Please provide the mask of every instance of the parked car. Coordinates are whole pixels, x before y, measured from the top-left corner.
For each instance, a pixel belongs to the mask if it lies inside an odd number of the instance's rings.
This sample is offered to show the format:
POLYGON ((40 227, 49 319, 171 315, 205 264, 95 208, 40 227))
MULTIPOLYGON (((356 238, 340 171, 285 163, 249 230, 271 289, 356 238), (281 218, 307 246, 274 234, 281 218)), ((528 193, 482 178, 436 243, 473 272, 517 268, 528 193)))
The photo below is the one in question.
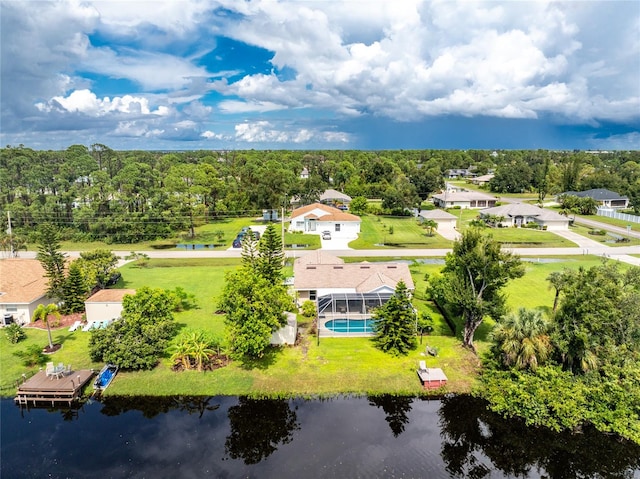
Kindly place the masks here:
MULTIPOLYGON (((238 234, 231 245, 235 248, 239 248, 242 246, 242 242, 247 233, 251 229, 248 227, 244 227, 238 234)), ((256 231, 251 231, 254 237, 255 241, 258 241, 260 238, 260 233, 256 231)))
POLYGON ((331 232, 329 231, 323 231, 321 234, 322 239, 325 240, 331 240, 331 232))
POLYGON ((347 211, 348 210, 348 206, 343 204, 339 205, 338 204, 337 208, 343 211, 347 211))
POLYGON ((242 246, 242 238, 238 237, 237 237, 233 240, 232 247, 235 248, 241 248, 242 246))

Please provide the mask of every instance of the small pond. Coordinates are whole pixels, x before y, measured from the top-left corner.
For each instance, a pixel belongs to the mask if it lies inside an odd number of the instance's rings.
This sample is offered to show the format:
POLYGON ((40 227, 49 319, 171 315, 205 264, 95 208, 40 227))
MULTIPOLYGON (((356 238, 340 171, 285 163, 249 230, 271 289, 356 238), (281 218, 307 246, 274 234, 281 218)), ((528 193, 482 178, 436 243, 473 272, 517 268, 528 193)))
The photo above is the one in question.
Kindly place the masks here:
POLYGON ((0 400, 2 446, 1 451, 2 477, 17 478, 157 477, 188 478, 220 477, 291 478, 374 478, 379 477, 434 478, 466 477, 481 478, 523 477, 528 478, 619 477, 640 477, 640 447, 591 430, 576 435, 555 433, 526 427, 518 421, 503 419, 487 410, 483 401, 467 396, 453 396, 430 400, 407 397, 377 396, 318 399, 264 400, 227 396, 223 397, 108 398, 87 403, 76 409, 21 409, 10 399, 0 400))

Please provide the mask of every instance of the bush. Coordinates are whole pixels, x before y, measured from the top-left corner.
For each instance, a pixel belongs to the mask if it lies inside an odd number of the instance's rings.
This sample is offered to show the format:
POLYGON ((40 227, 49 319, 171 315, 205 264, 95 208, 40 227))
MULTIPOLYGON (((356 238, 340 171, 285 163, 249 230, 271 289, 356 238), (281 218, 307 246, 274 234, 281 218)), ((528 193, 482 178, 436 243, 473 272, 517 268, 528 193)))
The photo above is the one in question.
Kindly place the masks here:
POLYGON ((6 327, 5 330, 6 336, 11 343, 15 344, 26 338, 26 334, 20 325, 14 323, 6 327))
POLYGON ((47 357, 43 354, 42 347, 37 345, 30 345, 26 350, 22 351, 15 352, 14 355, 22 359, 24 366, 29 367, 39 365, 43 365, 47 361, 47 357))
POLYGON ((304 301, 301 307, 303 316, 308 317, 306 318, 314 317, 316 313, 316 307, 314 302, 310 300, 305 300, 307 301, 304 301))

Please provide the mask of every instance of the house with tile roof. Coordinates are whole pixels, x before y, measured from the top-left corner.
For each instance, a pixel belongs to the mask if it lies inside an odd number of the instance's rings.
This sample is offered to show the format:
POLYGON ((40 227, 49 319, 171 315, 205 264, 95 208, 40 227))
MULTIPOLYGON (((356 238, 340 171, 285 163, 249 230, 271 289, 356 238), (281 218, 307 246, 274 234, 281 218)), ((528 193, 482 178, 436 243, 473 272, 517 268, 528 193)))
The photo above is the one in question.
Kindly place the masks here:
POLYGON ((486 218, 491 216, 504 218, 501 222, 503 226, 524 226, 529 223, 535 222, 539 226, 548 230, 568 230, 569 218, 556 212, 538 207, 533 205, 520 203, 513 203, 505 205, 484 209, 479 212, 481 218, 486 218))
POLYGON ((324 231, 330 231, 333 237, 348 238, 356 238, 360 231, 361 218, 357 216, 343 211, 337 208, 320 203, 315 203, 295 209, 292 213, 289 230, 290 232, 301 232, 315 234, 320 234, 324 231))
POLYGON ((294 278, 293 285, 299 304, 307 300, 315 301, 317 307, 319 332, 323 335, 332 335, 371 334, 370 326, 364 327, 357 327, 353 330, 349 330, 347 324, 365 324, 371 319, 374 309, 385 304, 394 293, 398 282, 403 281, 411 293, 415 288, 408 265, 404 263, 346 263, 339 258, 323 253, 312 252, 308 255, 300 258, 294 263, 294 278), (334 327, 338 322, 344 326, 341 330, 334 327))
POLYGON ((393 293, 398 282, 402 280, 410 291, 414 291, 414 285, 407 263, 371 263, 367 262, 355 263, 346 263, 341 259, 324 252, 320 254, 314 251, 297 259, 294 264, 294 279, 293 286, 301 303, 308 299, 314 300, 319 296, 334 293, 373 293, 380 292, 393 293))
POLYGON ((10 321, 25 325, 30 322, 36 308, 41 304, 49 304, 52 300, 46 296, 47 284, 48 280, 45 276, 45 272, 40 262, 34 259, 6 258, 0 260, 0 319, 5 325, 10 321))
POLYGON ((123 308, 122 302, 126 295, 134 295, 137 291, 133 289, 103 289, 98 291, 87 299, 85 303, 86 320, 88 325, 95 323, 107 323, 120 318, 123 308))

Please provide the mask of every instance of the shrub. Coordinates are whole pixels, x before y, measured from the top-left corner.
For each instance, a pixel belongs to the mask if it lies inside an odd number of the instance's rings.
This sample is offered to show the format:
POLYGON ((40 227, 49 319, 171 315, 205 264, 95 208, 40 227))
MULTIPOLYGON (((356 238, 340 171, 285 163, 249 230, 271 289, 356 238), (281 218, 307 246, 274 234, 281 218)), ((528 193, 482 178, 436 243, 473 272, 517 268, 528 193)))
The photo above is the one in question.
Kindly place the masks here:
POLYGON ((45 364, 47 359, 42 351, 42 347, 37 345, 30 345, 26 350, 16 352, 13 354, 23 360, 23 365, 28 367, 45 364))
POLYGON ((316 307, 314 302, 310 300, 305 300, 307 301, 304 301, 301 307, 303 316, 310 318, 311 317, 315 316, 316 312, 316 307))
POLYGON ((11 343, 15 344, 26 338, 26 334, 20 325, 14 323, 6 327, 5 330, 6 336, 11 343))

